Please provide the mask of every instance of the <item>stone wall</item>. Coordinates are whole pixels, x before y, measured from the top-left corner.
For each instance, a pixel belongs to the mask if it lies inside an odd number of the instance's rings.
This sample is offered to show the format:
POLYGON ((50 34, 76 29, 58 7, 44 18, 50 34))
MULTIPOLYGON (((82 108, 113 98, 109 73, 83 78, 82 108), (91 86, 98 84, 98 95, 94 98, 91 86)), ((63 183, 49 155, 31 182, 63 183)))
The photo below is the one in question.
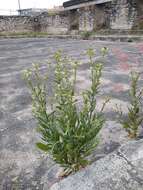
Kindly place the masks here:
POLYGON ((79 11, 79 30, 82 31, 89 31, 102 29, 125 30, 129 30, 133 28, 135 24, 136 23, 140 22, 136 19, 142 17, 142 21, 143 19, 143 1, 141 0, 114 0, 111 2, 95 5, 88 7, 80 8, 79 11))
POLYGON ((7 33, 12 32, 29 32, 33 31, 34 21, 34 19, 30 17, 22 16, 23 17, 19 16, 0 16, 0 32, 9 32, 7 33))
POLYGON ((62 13, 58 14, 52 14, 54 15, 43 14, 39 16, 35 17, 25 16, 0 16, 0 31, 1 33, 4 32, 8 33, 13 32, 11 33, 32 32, 46 32, 50 34, 63 34, 67 32, 69 27, 68 17, 66 13, 62 13))
POLYGON ((78 9, 69 10, 51 14, 44 13, 36 17, 24 16, 0 16, 0 32, 46 32, 50 34, 65 34, 72 30, 81 31, 96 31, 100 29, 126 30, 129 30, 133 28, 138 29, 143 29, 143 0, 112 0, 114 1, 101 4, 83 7, 78 9))
POLYGON ((79 19, 79 10, 75 9, 73 10, 68 11, 69 23, 69 31, 78 31, 79 29, 80 20, 79 19))
POLYGON ((81 8, 79 10, 79 30, 82 31, 92 31, 94 28, 94 24, 95 10, 95 6, 91 7, 89 7, 81 8))
POLYGON ((106 4, 96 5, 88 7, 82 8, 79 9, 79 30, 82 31, 89 31, 96 30, 94 31, 104 28, 109 28, 110 22, 110 15, 108 14, 107 7, 108 3, 106 4))
POLYGON ((40 26, 40 31, 42 32, 46 32, 50 34, 64 34, 68 32, 69 26, 69 20, 68 13, 66 12, 62 12, 58 14, 49 15, 47 14, 40 15, 38 18, 38 22, 40 26))
POLYGON ((141 29, 143 29, 143 1, 141 0, 113 0, 112 2, 102 3, 104 4, 99 4, 88 7, 80 8, 79 11, 79 30, 82 31, 89 31, 102 29, 121 30, 141 29))
POLYGON ((132 0, 114 0, 111 7, 112 12, 111 13, 111 29, 115 29, 126 30, 132 29, 132 28, 134 24, 135 19, 137 16, 136 1, 134 0, 130 1, 132 0))
POLYGON ((95 14, 95 30, 103 29, 107 29, 110 28, 110 14, 111 16, 110 11, 111 13, 110 6, 111 8, 110 3, 106 3, 102 4, 96 5, 95 14))
POLYGON ((133 30, 134 28, 139 30, 143 30, 143 1, 141 0, 136 0, 136 4, 137 16, 134 23, 133 30))

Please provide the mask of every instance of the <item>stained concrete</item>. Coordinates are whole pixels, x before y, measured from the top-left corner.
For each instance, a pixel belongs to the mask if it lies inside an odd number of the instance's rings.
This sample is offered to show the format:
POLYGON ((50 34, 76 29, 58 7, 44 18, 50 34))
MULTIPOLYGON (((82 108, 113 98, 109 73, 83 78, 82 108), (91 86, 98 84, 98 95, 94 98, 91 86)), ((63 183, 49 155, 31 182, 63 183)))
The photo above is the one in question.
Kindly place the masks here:
POLYGON ((36 122, 32 116, 31 111, 31 101, 28 90, 21 76, 22 70, 30 67, 33 62, 45 63, 47 60, 52 59, 53 54, 56 50, 61 49, 67 54, 76 59, 80 59, 83 63, 78 72, 77 93, 79 96, 81 91, 89 86, 89 68, 87 62, 88 60, 84 52, 90 47, 95 49, 97 59, 102 60, 105 64, 101 86, 101 94, 98 99, 99 108, 104 96, 110 96, 112 99, 105 111, 108 121, 100 133, 101 141, 99 146, 92 157, 94 161, 104 158, 106 155, 114 151, 127 141, 126 133, 116 121, 116 115, 114 112, 113 108, 116 103, 123 105, 125 113, 128 102, 128 98, 127 94, 129 87, 129 73, 132 68, 143 72, 143 43, 100 42, 92 40, 87 41, 83 40, 53 39, 42 38, 36 39, 32 38, 26 39, 0 39, 0 190, 9 190, 13 189, 24 190, 32 189, 33 190, 38 189, 42 190, 45 184, 47 189, 59 180, 56 175, 60 166, 55 165, 49 157, 35 147, 35 143, 39 140, 39 136, 36 131, 36 122), (108 46, 109 50, 109 54, 104 59, 99 56, 100 47, 108 46))

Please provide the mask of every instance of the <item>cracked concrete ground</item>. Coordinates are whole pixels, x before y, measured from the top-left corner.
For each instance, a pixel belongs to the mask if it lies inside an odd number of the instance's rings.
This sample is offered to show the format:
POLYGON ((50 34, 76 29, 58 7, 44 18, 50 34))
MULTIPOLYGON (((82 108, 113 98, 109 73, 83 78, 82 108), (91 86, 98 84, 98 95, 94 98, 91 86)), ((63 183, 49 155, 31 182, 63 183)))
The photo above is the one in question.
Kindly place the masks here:
POLYGON ((92 157, 93 160, 97 160, 117 149, 121 145, 127 141, 126 134, 119 124, 115 122, 115 115, 113 108, 116 103, 122 104, 125 112, 128 104, 128 98, 127 94, 129 87, 129 72, 132 70, 136 70, 143 71, 143 43, 98 42, 96 41, 57 39, 39 39, 29 39, 0 39, 0 190, 11 190, 15 189, 22 190, 28 190, 43 189, 43 185, 46 184, 47 189, 58 181, 56 174, 59 167, 52 162, 51 159, 41 152, 35 147, 35 144, 39 138, 38 134, 36 132, 36 123, 31 114, 31 100, 26 86, 21 77, 22 70, 30 67, 32 63, 38 62, 43 63, 52 58, 53 54, 56 50, 61 49, 67 54, 76 59, 79 59, 85 63, 79 68, 77 85, 78 93, 89 86, 89 69, 86 63, 87 60, 85 52, 89 47, 95 49, 97 54, 98 59, 100 59, 99 53, 100 47, 108 46, 109 50, 108 56, 103 60, 105 63, 105 67, 103 73, 101 88, 101 96, 99 98, 99 105, 103 100, 104 96, 109 96, 113 98, 105 110, 108 120, 101 132, 101 142, 98 149, 97 149, 92 157))
MULTIPOLYGON (((143 188, 143 152, 142 154, 143 146, 143 140, 139 140, 141 141, 136 141, 130 142, 124 145, 115 152, 110 154, 104 158, 99 160, 86 168, 83 170, 74 175, 72 175, 58 183, 52 186, 50 190, 105 190, 142 190, 143 188)), ((48 188, 45 186, 44 190, 48 188)))

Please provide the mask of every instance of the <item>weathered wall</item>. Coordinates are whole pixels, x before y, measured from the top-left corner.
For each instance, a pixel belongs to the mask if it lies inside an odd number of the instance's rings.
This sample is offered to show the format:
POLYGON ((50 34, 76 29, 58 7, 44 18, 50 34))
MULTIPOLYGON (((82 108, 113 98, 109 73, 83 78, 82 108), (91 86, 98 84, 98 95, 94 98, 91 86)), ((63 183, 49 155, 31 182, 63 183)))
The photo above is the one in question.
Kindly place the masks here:
POLYGON ((134 24, 135 19, 137 15, 136 2, 135 0, 114 0, 111 7, 112 12, 111 17, 111 29, 118 29, 125 30, 125 29, 127 30, 132 28, 134 24))
POLYGON ((94 26, 95 30, 104 29, 106 29, 110 27, 110 3, 104 3, 106 4, 102 4, 96 5, 95 14, 94 21, 95 19, 94 24, 95 22, 94 26))
POLYGON ((80 8, 79 11, 79 30, 84 31, 89 31, 103 29, 123 30, 129 30, 133 28, 138 29, 136 28, 143 29, 143 1, 141 0, 114 0, 111 2, 95 5, 90 7, 80 8))
POLYGON ((133 29, 143 30, 143 0, 136 0, 136 4, 137 16, 135 19, 135 20, 134 24, 133 29))
POLYGON ((105 29, 110 27, 110 3, 106 3, 104 4, 96 5, 84 8, 79 9, 79 30, 82 31, 89 31, 96 30, 94 31, 101 29, 105 29))
POLYGON ((26 32, 33 31, 33 27, 34 23, 33 18, 24 16, 20 17, 21 16, 0 16, 0 32, 26 32))
POLYGON ((69 31, 75 30, 84 31, 90 31, 102 29, 128 30, 133 28, 138 29, 143 29, 143 0, 114 0, 111 2, 89 6, 82 8, 56 13, 50 15, 46 13, 41 14, 41 15, 36 17, 24 16, 0 16, 0 32, 46 32, 50 34, 65 34, 69 31))
POLYGON ((62 13, 50 15, 46 14, 44 14, 38 17, 38 20, 40 27, 41 32, 46 32, 50 34, 52 33, 53 34, 63 34, 67 33, 69 26, 69 20, 68 13, 64 12, 62 12, 62 13))
POLYGON ((8 32, 6 33, 13 32, 45 32, 55 34, 63 33, 62 34, 67 32, 69 27, 68 17, 66 13, 62 13, 58 14, 54 14, 52 15, 44 14, 37 17, 23 16, 0 16, 0 32, 8 32))
POLYGON ((143 16, 143 0, 136 0, 136 4, 137 8, 138 16, 143 16))
POLYGON ((95 7, 93 6, 94 7, 90 7, 80 8, 79 11, 79 30, 82 31, 92 31, 94 28, 94 21, 95 11, 95 7))
POLYGON ((68 19, 69 23, 69 31, 73 30, 76 31, 74 30, 79 30, 79 26, 80 22, 79 17, 79 11, 75 9, 73 10, 68 11, 68 15, 69 21, 68 19))

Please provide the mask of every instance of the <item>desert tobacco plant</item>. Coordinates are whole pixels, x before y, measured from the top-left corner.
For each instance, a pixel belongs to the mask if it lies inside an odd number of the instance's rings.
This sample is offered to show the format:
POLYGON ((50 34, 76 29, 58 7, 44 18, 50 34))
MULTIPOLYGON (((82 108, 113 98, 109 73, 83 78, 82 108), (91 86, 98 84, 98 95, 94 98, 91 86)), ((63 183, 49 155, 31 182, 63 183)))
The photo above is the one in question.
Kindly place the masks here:
POLYGON ((123 113, 122 109, 118 107, 119 122, 120 122, 123 127, 127 132, 129 137, 132 138, 136 138, 138 134, 139 127, 140 127, 143 121, 142 103, 142 101, 143 89, 139 89, 138 87, 139 77, 140 79, 140 74, 136 72, 131 72, 131 83, 129 92, 130 104, 128 108, 128 110, 127 117, 125 118, 123 117, 123 113))
POLYGON ((53 94, 54 103, 50 108, 50 112, 47 104, 48 100, 47 94, 48 88, 47 83, 48 77, 41 74, 40 69, 38 65, 34 65, 33 69, 29 69, 24 72, 24 77, 30 90, 32 95, 33 113, 38 122, 38 130, 41 135, 41 142, 37 143, 38 148, 48 153, 56 163, 60 164, 64 168, 65 172, 64 174, 67 175, 71 172, 77 172, 80 168, 85 167, 88 163, 87 157, 93 152, 98 144, 98 140, 97 136, 103 125, 105 121, 103 114, 104 108, 108 100, 105 101, 99 113, 96 109, 97 97, 99 90, 100 84, 100 80, 102 73, 103 65, 100 63, 96 63, 93 61, 94 55, 94 50, 90 49, 87 52, 89 59, 91 81, 91 85, 89 89, 84 91, 81 98, 83 103, 80 109, 78 106, 78 101, 76 97, 76 85, 78 61, 72 61, 67 58, 62 56, 60 51, 56 52, 54 56, 55 62, 54 79, 53 86, 54 96, 53 94))

